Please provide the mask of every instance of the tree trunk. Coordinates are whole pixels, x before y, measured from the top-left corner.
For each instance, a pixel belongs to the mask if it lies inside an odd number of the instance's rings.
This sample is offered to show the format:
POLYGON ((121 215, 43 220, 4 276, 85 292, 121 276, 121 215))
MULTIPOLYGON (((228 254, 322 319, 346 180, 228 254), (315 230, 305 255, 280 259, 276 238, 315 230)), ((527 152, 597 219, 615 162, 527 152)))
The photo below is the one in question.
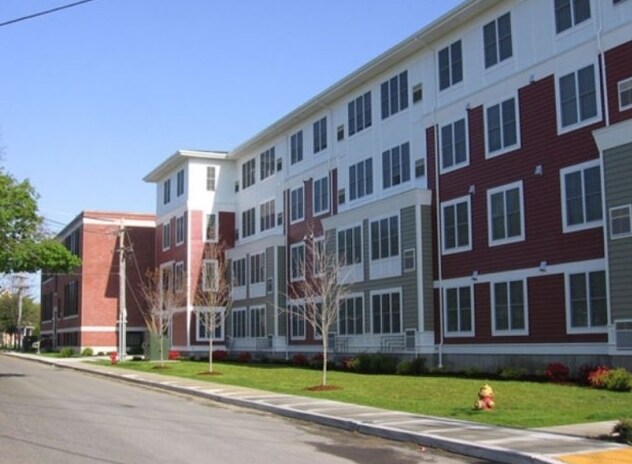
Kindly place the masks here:
POLYGON ((324 333, 323 336, 323 357, 322 378, 321 385, 326 387, 327 383, 327 376, 328 354, 328 341, 327 337, 324 333))
POLYGON ((209 373, 213 373, 213 339, 211 336, 209 339, 209 373))

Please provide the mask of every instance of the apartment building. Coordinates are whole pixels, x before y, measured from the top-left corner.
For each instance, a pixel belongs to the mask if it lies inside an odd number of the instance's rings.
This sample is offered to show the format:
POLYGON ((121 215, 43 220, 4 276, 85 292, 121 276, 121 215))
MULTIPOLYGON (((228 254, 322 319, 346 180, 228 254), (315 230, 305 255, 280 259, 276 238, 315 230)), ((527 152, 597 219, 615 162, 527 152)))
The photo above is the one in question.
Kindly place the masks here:
POLYGON ((179 151, 144 178, 157 184, 158 263, 183 278, 189 301, 173 325, 172 343, 178 350, 195 352, 209 336, 233 350, 278 354, 318 351, 321 337, 308 323, 282 309, 303 304, 291 291, 293 284, 312 275, 305 267, 306 256, 316 249, 337 254, 351 293, 341 310, 332 345, 340 355, 377 351, 431 356, 439 365, 498 367, 515 361, 536 366, 555 359, 576 366, 585 362, 629 363, 632 294, 629 289, 631 245, 631 193, 629 188, 632 106, 632 0, 469 0, 336 83, 228 153, 179 151), (216 240, 224 244, 231 269, 233 308, 225 326, 214 334, 201 333, 191 295, 205 273, 213 273, 213 260, 204 258, 205 243, 216 240))
POLYGON ((115 212, 83 211, 68 224, 56 237, 66 245, 68 250, 81 258, 83 264, 71 274, 54 274, 43 272, 41 284, 41 341, 43 349, 57 349, 69 347, 79 351, 90 346, 95 353, 117 351, 119 341, 120 287, 120 277, 119 255, 121 246, 125 246, 126 268, 125 276, 126 344, 129 350, 142 350, 146 329, 139 307, 142 302, 140 286, 146 272, 154 267, 155 215, 115 212))

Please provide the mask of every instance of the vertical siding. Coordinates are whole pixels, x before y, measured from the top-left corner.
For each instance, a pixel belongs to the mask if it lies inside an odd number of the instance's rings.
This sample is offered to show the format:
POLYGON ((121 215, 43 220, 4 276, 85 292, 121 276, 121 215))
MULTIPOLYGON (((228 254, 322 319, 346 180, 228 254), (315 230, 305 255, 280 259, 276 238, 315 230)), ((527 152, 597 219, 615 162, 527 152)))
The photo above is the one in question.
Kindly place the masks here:
MULTIPOLYGON (((419 271, 416 266, 414 271, 405 272, 402 261, 402 275, 396 279, 402 287, 403 321, 403 329, 419 329, 419 301, 418 297, 419 271)), ((419 228, 416 219, 416 206, 411 206, 402 209, 400 216, 400 235, 401 239, 400 248, 400 257, 403 262, 403 252, 407 249, 414 249, 417 256, 419 252, 417 249, 417 232, 419 228)))
MULTIPOLYGON (((632 236, 613 240, 608 239, 610 282, 611 312, 612 320, 632 318, 632 267, 630 263, 632 259, 632 236)), ((632 143, 606 151, 604 155, 606 186, 606 206, 607 212, 604 216, 609 219, 609 208, 628 204, 632 204, 632 143)), ((610 230, 608 223, 608 235, 610 230)))
MULTIPOLYGON (((277 253, 278 273, 276 277, 277 281, 277 285, 279 293, 278 298, 278 302, 279 308, 286 308, 287 280, 288 282, 287 266, 286 249, 283 247, 277 247, 277 253)), ((279 331, 278 336, 287 336, 287 315, 283 312, 279 310, 278 321, 279 331)))
POLYGON ((433 251, 435 242, 433 236, 433 229, 432 206, 421 206, 421 224, 419 228, 421 232, 421 260, 423 268, 423 273, 418 275, 422 282, 424 305, 423 312, 424 316, 423 325, 426 331, 432 330, 435 323, 434 312, 433 271, 433 251))
POLYGON ((275 275, 275 263, 276 255, 274 247, 268 247, 265 251, 266 260, 265 281, 266 288, 265 303, 265 318, 266 334, 272 334, 274 330, 274 315, 278 303, 274 298, 275 295, 274 290, 274 279, 279 277, 275 275), (268 279, 272 279, 272 290, 268 292, 268 279))

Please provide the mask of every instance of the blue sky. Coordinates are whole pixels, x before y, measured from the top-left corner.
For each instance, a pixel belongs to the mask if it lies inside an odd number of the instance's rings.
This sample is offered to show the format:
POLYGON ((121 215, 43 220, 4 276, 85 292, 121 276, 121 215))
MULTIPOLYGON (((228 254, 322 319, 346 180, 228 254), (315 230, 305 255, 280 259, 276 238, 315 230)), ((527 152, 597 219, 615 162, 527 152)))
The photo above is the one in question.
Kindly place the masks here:
MULTIPOLYGON (((0 164, 19 179, 29 178, 40 194, 40 212, 54 232, 84 209, 141 212, 154 212, 154 186, 143 182, 143 176, 178 149, 230 150, 343 77, 456 6, 461 0, 243 0, 98 0, 0 28, 0 147, 4 148, 0 164)), ((0 23, 67 4, 76 0, 0 0, 0 23)))

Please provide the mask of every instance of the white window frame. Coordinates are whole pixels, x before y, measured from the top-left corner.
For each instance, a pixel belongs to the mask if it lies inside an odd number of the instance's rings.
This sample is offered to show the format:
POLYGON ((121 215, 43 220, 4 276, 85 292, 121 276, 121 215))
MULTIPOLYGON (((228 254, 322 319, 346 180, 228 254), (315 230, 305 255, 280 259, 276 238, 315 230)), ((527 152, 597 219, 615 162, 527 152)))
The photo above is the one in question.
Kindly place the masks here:
POLYGON ((185 171, 186 170, 182 169, 177 172, 176 177, 176 196, 179 197, 185 194, 185 171))
POLYGON ((266 275, 266 254, 264 250, 263 252, 250 254, 249 259, 249 275, 248 282, 252 285, 256 285, 265 283, 266 275))
POLYGON ((369 222, 369 257, 371 262, 375 261, 388 260, 395 258, 399 259, 402 253, 401 246, 401 237, 402 233, 401 226, 401 219, 399 214, 383 216, 372 218, 369 222), (389 252, 388 256, 381 256, 381 240, 382 238, 380 230, 380 222, 387 219, 388 230, 387 234, 388 236, 388 244, 389 252), (391 219, 396 217, 397 227, 397 237, 394 238, 397 240, 397 254, 390 254, 393 238, 391 235, 391 219), (378 257, 373 257, 373 224, 378 222, 379 248, 378 257))
POLYGON ((268 200, 261 203, 259 208, 260 212, 260 231, 262 232, 276 228, 276 223, 277 219, 275 209, 276 211, 275 199, 273 198, 268 200))
POLYGON ((491 20, 483 26, 483 58, 485 69, 490 70, 495 68, 513 57, 513 51, 514 47, 513 40, 513 30, 511 18, 511 12, 507 12, 491 20), (500 56, 501 50, 501 39, 499 29, 499 25, 500 19, 505 17, 507 15, 509 19, 511 52, 509 56, 503 57, 500 56), (493 63, 488 65, 486 52, 487 46, 485 33, 486 27, 493 25, 494 33, 494 41, 492 45, 494 46, 495 56, 496 61, 493 63))
POLYGON ((219 263, 217 259, 204 259, 202 263, 203 267, 202 268, 203 274, 202 283, 202 287, 203 291, 207 292, 218 291, 219 287, 219 263), (215 268, 214 273, 214 277, 213 282, 209 282, 208 270, 209 266, 215 268))
MULTIPOLYGON (((404 333, 403 318, 404 309, 403 304, 403 292, 401 286, 396 288, 392 288, 376 290, 370 292, 370 315, 371 321, 370 328, 371 334, 379 336, 382 335, 395 335, 404 333), (375 331, 374 317, 375 309, 373 302, 375 296, 380 296, 385 294, 391 295, 394 294, 399 294, 399 331, 396 332, 392 330, 388 332, 381 330, 378 332, 375 331)), ((392 307, 391 310, 391 326, 393 321, 392 314, 392 307)))
MULTIPOLYGON (((213 308, 208 308, 198 309, 196 312, 196 323, 197 327, 196 334, 196 341, 209 341, 210 339, 207 333, 202 333, 202 329, 203 330, 208 333, 206 326, 200 322, 199 318, 203 315, 208 318, 208 315, 211 311, 215 314, 220 314, 224 312, 226 308, 220 307, 215 307, 213 308)), ((221 334, 217 337, 213 333, 213 340, 220 341, 225 339, 225 320, 222 320, 218 328, 221 334)))
MULTIPOLYGON (((336 253, 338 265, 341 267, 346 267, 353 266, 362 265, 364 260, 363 243, 364 238, 363 235, 363 227, 362 223, 358 223, 354 224, 350 224, 349 226, 336 230, 336 253), (360 260, 356 262, 353 258, 354 257, 350 258, 345 255, 345 262, 340 263, 339 242, 339 234, 348 230, 352 230, 352 240, 354 237, 354 231, 356 228, 360 228, 360 235, 359 254, 360 260)), ((356 249, 355 242, 354 242, 352 249, 356 249)))
MULTIPOLYGON (((448 255, 450 254, 471 251, 473 239, 472 234, 472 222, 471 199, 469 195, 449 200, 441 203, 441 239, 442 255, 448 255), (456 243, 456 246, 452 248, 446 248, 445 233, 445 211, 446 207, 455 206, 463 202, 467 203, 468 211, 468 236, 469 240, 467 245, 459 246, 456 243)), ((456 240, 458 243, 458 224, 455 223, 456 230, 455 235, 456 240)))
POLYGON ((305 278, 305 258, 306 248, 304 242, 299 242, 294 244, 290 245, 290 281, 293 282, 303 281, 305 278), (300 265, 299 274, 294 275, 294 250, 299 248, 303 248, 302 257, 302 261, 298 263, 300 265))
POLYGON ((351 100, 348 104, 348 132, 350 137, 372 127, 372 93, 370 90, 351 100))
POLYGON ((252 158, 243 163, 242 168, 242 189, 246 189, 246 188, 250 187, 256 183, 256 158, 252 158))
POLYGON ((260 168, 260 182, 274 175, 276 171, 276 159, 275 148, 274 146, 259 154, 260 168))
POLYGON ((414 272, 416 269, 416 248, 408 248, 403 251, 402 266, 403 272, 414 272), (412 262, 412 266, 407 266, 407 262, 412 262))
MULTIPOLYGON (((360 315, 360 323, 359 332, 354 331, 353 333, 350 333, 347 325, 347 330, 343 334, 341 328, 341 323, 343 319, 341 314, 343 302, 341 300, 339 303, 338 315, 337 320, 338 334, 341 336, 361 336, 365 334, 365 299, 363 293, 353 293, 346 296, 343 300, 353 300, 355 305, 355 300, 359 298, 361 302, 360 315)), ((354 321, 354 329, 356 325, 354 321)), ((355 307, 354 310, 355 313, 355 307)))
POLYGON ((436 55, 437 71, 437 86, 438 92, 444 92, 464 82, 465 77, 464 54, 463 39, 458 39, 453 42, 438 50, 436 55), (448 80, 449 81, 448 85, 442 88, 441 85, 441 76, 440 57, 442 52, 447 51, 448 55, 448 67, 449 71, 448 80), (455 62, 453 54, 453 47, 458 43, 460 43, 460 69, 461 77, 459 80, 455 80, 453 70, 455 62))
POLYGON ((290 212, 290 224, 294 224, 303 221, 305 218, 305 211, 306 207, 305 200, 305 189, 303 185, 302 185, 295 188, 291 189, 289 194, 290 212), (300 190, 302 209, 299 216, 298 206, 295 201, 295 192, 297 195, 300 190))
POLYGON ((486 105, 484 109, 485 131, 485 141, 486 159, 492 158, 498 156, 512 152, 521 148, 521 136, 519 101, 518 95, 514 94, 494 103, 495 104, 486 105), (504 146, 504 135, 505 137, 504 126, 505 121, 503 120, 502 105, 509 100, 514 100, 515 140, 515 144, 504 146), (489 127, 490 123, 488 115, 488 110, 496 106, 500 107, 501 137, 501 148, 492 151, 490 146, 489 127))
POLYGON ((529 320, 527 283, 525 278, 521 279, 508 280, 499 280, 490 282, 490 294, 492 315, 492 336, 524 336, 529 334, 529 320), (512 323, 511 318, 511 302, 512 298, 511 293, 511 284, 515 282, 520 282, 522 286, 522 299, 524 324, 524 328, 520 329, 512 329, 511 326, 512 323), (497 305, 495 287, 498 284, 503 284, 507 285, 508 292, 507 293, 508 301, 507 312, 509 329, 501 329, 497 328, 497 305))
POLYGON ((523 182, 521 181, 516 182, 496 187, 488 190, 487 193, 487 214, 488 236, 488 244, 490 247, 523 241, 525 240, 525 223, 524 200, 523 182), (520 234, 511 237, 507 237, 507 231, 508 227, 507 220, 507 214, 506 191, 518 189, 519 199, 519 205, 520 209, 519 213, 520 219, 520 234), (504 200, 505 237, 498 239, 493 238, 492 196, 501 192, 505 192, 504 200))
POLYGON ((248 308, 248 333, 251 338, 264 338, 266 335, 267 326, 266 322, 266 318, 265 305, 256 305, 248 308), (261 334, 255 334, 255 328, 253 322, 253 313, 259 313, 258 318, 262 325, 261 334))
POLYGON ((180 292, 184 291, 185 281, 186 281, 185 276, 185 269, 183 260, 175 263, 174 272, 174 283, 176 292, 180 292))
POLYGON ((618 91, 619 111, 623 111, 632 109, 632 96, 631 94, 630 103, 624 105, 622 99, 623 92, 629 92, 632 94, 632 77, 618 82, 618 91))
POLYGON ((242 211, 241 237, 244 239, 256 235, 256 207, 252 207, 242 211), (251 228, 246 229, 246 223, 245 219, 249 216, 252 210, 252 221, 248 221, 249 225, 251 222, 251 228), (252 232, 247 234, 244 232, 252 232))
POLYGON ((239 307, 232 310, 230 315, 231 321, 231 333, 230 331, 232 337, 238 339, 243 339, 248 337, 248 312, 246 307, 239 307))
POLYGON ((245 257, 241 257, 239 258, 233 258, 231 263, 232 279, 232 284, 233 288, 239 288, 247 286, 248 274, 248 259, 245 257), (243 276, 242 274, 243 279, 241 282, 237 279, 237 275, 241 274, 238 270, 237 262, 243 262, 243 276))
MULTIPOLYGON (((581 171, 582 173, 583 205, 585 214, 585 190, 583 187, 583 172, 588 169, 598 166, 601 172, 602 167, 599 159, 596 159, 586 162, 560 169, 560 186, 561 202, 562 224, 564 233, 569 233, 593 228, 602 227, 604 223, 604 213, 602 210, 602 218, 597 220, 589 221, 584 220, 582 224, 568 225, 567 221, 566 190, 565 176, 570 173, 581 171)), ((601 192, 603 195, 603 184, 601 187, 601 192)), ((603 196, 601 200, 603 201, 603 196)))
POLYGON ((572 315, 571 314, 572 308, 570 282, 571 278, 571 275, 582 274, 586 275, 587 295, 588 300, 590 301, 590 296, 589 291, 590 287, 589 274, 596 272, 606 272, 602 264, 592 264, 594 265, 589 265, 577 272, 568 272, 564 274, 565 283, 566 317, 566 326, 568 334, 599 333, 607 333, 610 319, 610 309, 608 305, 608 287, 607 274, 605 277, 605 286, 606 312, 606 323, 602 326, 590 326, 590 319, 591 307, 588 308, 588 326, 584 327, 575 327, 571 326, 572 315))
MULTIPOLYGON (((318 216, 329 213, 330 209, 331 199, 331 194, 329 184, 330 184, 328 175, 326 175, 313 181, 312 195, 313 203, 313 210, 314 216, 318 216), (316 183, 322 184, 324 182, 326 189, 326 204, 324 208, 321 204, 321 209, 317 209, 317 205, 321 201, 317 202, 316 189, 316 183)), ((320 188, 322 189, 322 185, 320 188)))
POLYGON ((304 141, 303 130, 299 130, 290 136, 290 164, 294 165, 302 161, 304 157, 304 141))
POLYGON ((171 179, 169 178, 163 182, 163 205, 168 205, 171 201, 171 179))
MULTIPOLYGON (((465 337, 475 337, 475 303, 474 299, 475 297, 473 285, 469 284, 464 285, 448 286, 443 289, 444 306, 443 310, 444 316, 444 335, 446 338, 465 337), (460 330, 456 331, 449 331, 448 322, 448 291, 451 290, 456 289, 459 296, 461 288, 469 288, 471 308, 470 309, 470 323, 471 330, 467 331, 460 330)), ((459 314, 460 312, 460 295, 459 298, 459 314)), ((460 317, 459 318, 459 326, 461 326, 460 317)))
POLYGON ((314 255, 312 259, 313 261, 313 267, 312 271, 314 276, 318 277, 323 275, 322 269, 318 267, 319 263, 327 265, 326 260, 321 260, 320 255, 326 253, 326 249, 325 236, 315 237, 313 240, 313 246, 312 252, 314 255))
POLYGON ((185 239, 185 219, 184 215, 176 217, 176 246, 181 245, 184 243, 185 239))
POLYGON ((216 189, 217 174, 217 170, 216 166, 207 166, 206 186, 206 190, 209 191, 215 191, 216 189))
POLYGON ((348 201, 353 202, 373 195, 374 191, 374 180, 373 159, 370 157, 349 165, 348 169, 349 181, 349 190, 348 201), (360 185, 358 173, 358 169, 361 164, 363 172, 362 181, 363 188, 360 196, 359 187, 360 185), (352 185, 352 167, 355 174, 356 182, 352 185), (371 171, 371 175, 367 177, 367 172, 366 168, 370 164, 371 171))
POLYGON ((203 233, 204 241, 208 243, 217 243, 219 240, 219 222, 217 213, 208 213, 204 215, 204 228, 203 233), (209 225, 209 221, 211 216, 215 216, 214 233, 214 238, 209 238, 208 235, 209 225))
POLYGON ((593 16, 593 12, 592 5, 590 5, 591 1, 589 0, 588 1, 590 13, 589 17, 579 22, 575 22, 575 9, 574 0, 569 0, 569 4, 571 13, 571 25, 568 27, 560 31, 557 30, 557 11, 555 6, 555 2, 553 2, 554 21, 554 27, 556 35, 559 36, 567 33, 573 30, 580 25, 587 24, 592 20, 593 16))
MULTIPOLYGON (((630 237, 632 236, 632 204, 623 205, 615 206, 609 208, 609 222, 610 238, 613 240, 630 237), (618 211, 616 210, 626 211, 628 231, 621 233, 615 233, 613 225, 613 212, 618 211)), ((622 219, 625 220, 625 216, 622 216, 622 219)))
POLYGON ((302 341, 306 340, 307 330, 307 319, 305 316, 305 304, 302 302, 288 302, 288 304, 292 309, 289 311, 290 339, 294 341, 302 341), (294 319, 297 318, 300 325, 300 320, 302 320, 302 333, 295 333, 294 319))
POLYGON ((382 152, 382 168, 383 172, 382 177, 382 189, 385 190, 406 184, 411 180, 411 167, 410 142, 405 142, 400 145, 398 145, 382 152), (399 167, 399 179, 395 178, 394 169, 395 164, 392 162, 396 160, 399 167))
POLYGON ((388 79, 380 84, 380 109, 381 119, 385 120, 392 116, 405 110, 409 107, 409 98, 408 94, 409 88, 408 69, 404 70, 393 75, 388 79), (395 102, 395 96, 397 99, 395 102))
POLYGON ((168 221, 162 225, 162 250, 165 251, 170 249, 171 247, 172 240, 171 235, 171 221, 168 221))
POLYGON ((319 153, 327 149, 328 145, 328 126, 327 116, 323 116, 314 122, 312 126, 313 134, 313 154, 319 153))
POLYGON ((598 63, 592 62, 580 66, 566 72, 556 73, 555 78, 557 126, 558 126, 558 134, 562 134, 576 130, 598 122, 602 120, 601 99, 601 88, 599 76, 600 70, 598 63), (577 122, 563 126, 563 120, 561 96, 561 88, 560 83, 561 79, 573 74, 575 79, 576 85, 578 72, 587 68, 593 65, 593 75, 595 90, 595 100, 596 112, 595 116, 582 120, 580 114, 578 89, 576 86, 576 101, 578 118, 577 122))
POLYGON ((469 132, 468 122, 468 118, 467 115, 440 126, 438 137, 440 149, 439 152, 439 159, 440 173, 443 174, 447 173, 469 166, 470 162, 469 132), (458 163, 457 164, 454 149, 455 143, 455 133, 454 128, 456 123, 460 122, 462 120, 464 121, 465 137, 465 160, 458 163), (444 167, 443 162, 443 143, 442 136, 443 128, 448 126, 452 126, 452 141, 453 150, 452 154, 454 162, 451 166, 444 167))

